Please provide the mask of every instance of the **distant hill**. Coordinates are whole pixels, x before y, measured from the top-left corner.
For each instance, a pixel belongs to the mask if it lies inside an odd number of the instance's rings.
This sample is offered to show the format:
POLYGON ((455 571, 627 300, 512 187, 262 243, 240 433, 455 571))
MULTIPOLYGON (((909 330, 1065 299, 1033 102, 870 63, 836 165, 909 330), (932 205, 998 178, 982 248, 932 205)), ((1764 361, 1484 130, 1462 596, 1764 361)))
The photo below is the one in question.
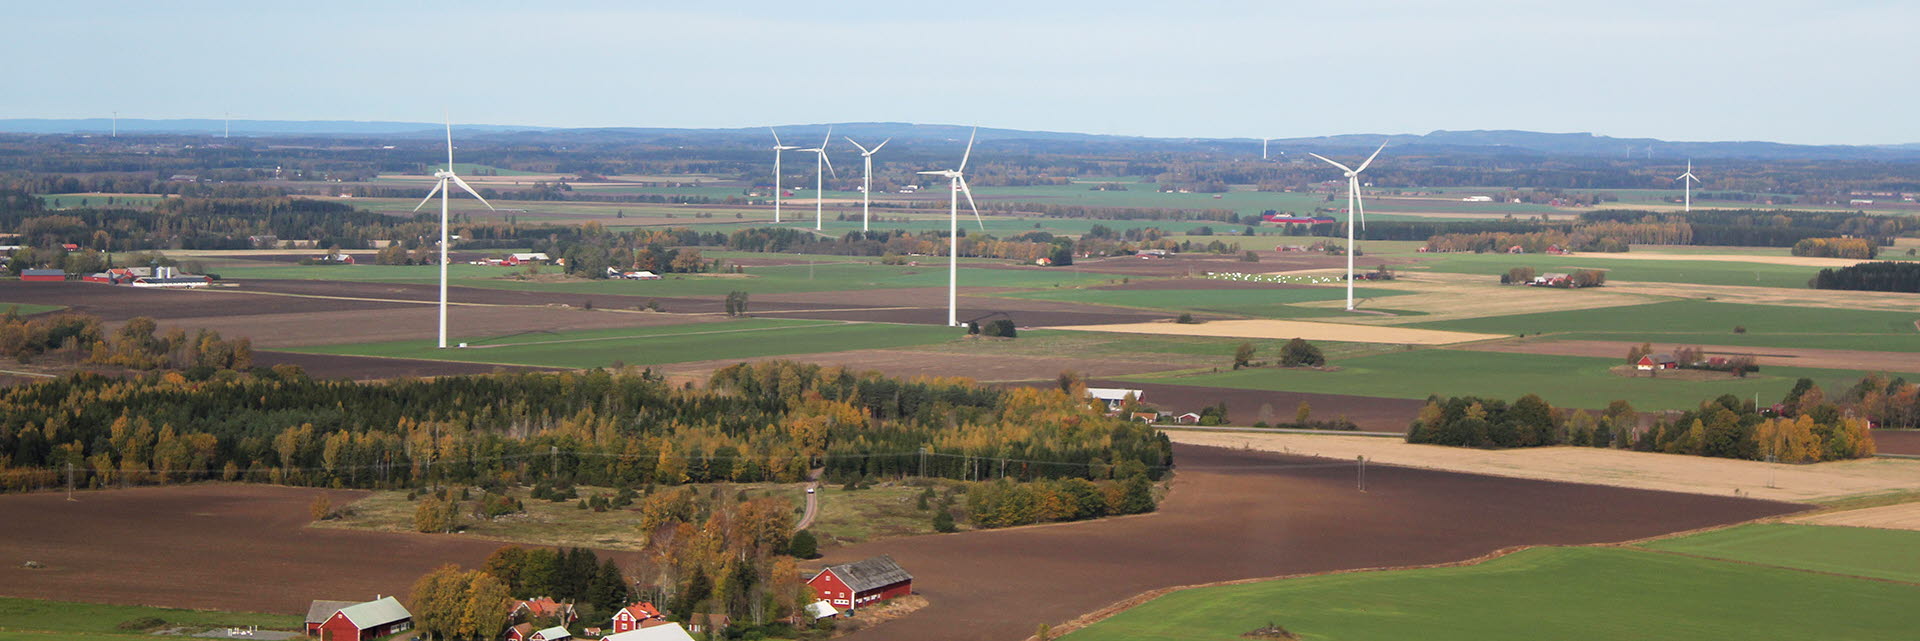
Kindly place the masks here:
MULTIPOLYGON (((1349 153, 1367 151, 1385 141, 1403 153, 1573 156, 1659 158, 1845 159, 1849 160, 1920 159, 1920 143, 1861 146, 1835 145, 1798 145, 1759 141, 1693 142, 1638 138, 1617 138, 1589 133, 1548 133, 1512 130, 1436 131, 1424 134, 1356 134, 1271 140, 1273 153, 1326 152, 1349 153)), ((455 124, 456 134, 523 142, 558 143, 616 140, 684 144, 705 140, 752 144, 769 137, 765 127, 713 128, 558 128, 531 126, 455 124)), ((1237 154, 1259 149, 1259 139, 1162 138, 989 128, 980 128, 979 139, 995 141, 1005 151, 1012 142, 1026 142, 1028 149, 1058 151, 1213 151, 1237 154)), ((256 137, 428 138, 441 136, 442 124, 425 122, 233 120, 233 135, 256 137)), ((970 126, 892 122, 831 123, 835 136, 877 141, 885 138, 958 141, 966 139, 970 126)), ((107 118, 84 119, 0 119, 0 132, 64 135, 106 133, 113 124, 107 118)), ((216 119, 149 120, 119 119, 119 131, 124 134, 220 135, 226 122, 216 119)), ((795 145, 824 134, 828 124, 779 125, 782 136, 795 145)))

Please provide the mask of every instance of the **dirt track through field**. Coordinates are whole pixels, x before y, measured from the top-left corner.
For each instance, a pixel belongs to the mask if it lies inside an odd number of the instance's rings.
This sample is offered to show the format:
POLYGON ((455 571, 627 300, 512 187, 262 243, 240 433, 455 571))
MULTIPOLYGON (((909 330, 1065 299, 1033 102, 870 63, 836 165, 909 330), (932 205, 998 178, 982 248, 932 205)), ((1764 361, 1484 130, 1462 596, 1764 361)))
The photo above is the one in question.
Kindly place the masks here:
POLYGON ((931 604, 913 615, 849 637, 856 640, 1014 641, 1029 636, 1040 622, 1056 625, 1155 588, 1300 573, 1459 561, 1515 545, 1599 543, 1632 539, 1791 512, 1798 507, 1777 503, 1501 478, 1369 465, 1367 492, 1356 491, 1356 468, 1348 462, 1176 445, 1180 469, 1173 490, 1158 513, 1103 521, 887 540, 835 550, 824 562, 841 562, 888 553, 915 575, 915 587, 931 604))

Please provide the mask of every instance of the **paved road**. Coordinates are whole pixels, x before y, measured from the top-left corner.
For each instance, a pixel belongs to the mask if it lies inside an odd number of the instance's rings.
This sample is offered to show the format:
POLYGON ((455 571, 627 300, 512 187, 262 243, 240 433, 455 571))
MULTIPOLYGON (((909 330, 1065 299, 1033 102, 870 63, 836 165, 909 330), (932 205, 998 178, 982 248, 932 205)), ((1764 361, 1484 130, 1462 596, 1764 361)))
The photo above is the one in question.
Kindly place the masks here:
POLYGON ((805 509, 802 517, 794 528, 796 532, 810 527, 817 513, 818 501, 817 489, 819 484, 819 479, 825 468, 815 468, 809 472, 809 482, 806 488, 808 490, 805 495, 805 509))

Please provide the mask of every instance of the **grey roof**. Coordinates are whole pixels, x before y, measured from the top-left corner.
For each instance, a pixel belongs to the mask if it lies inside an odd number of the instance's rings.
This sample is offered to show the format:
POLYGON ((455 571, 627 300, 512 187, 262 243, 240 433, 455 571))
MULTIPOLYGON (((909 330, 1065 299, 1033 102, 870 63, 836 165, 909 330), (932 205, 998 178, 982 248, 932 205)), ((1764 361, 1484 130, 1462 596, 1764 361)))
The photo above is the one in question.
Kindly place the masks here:
POLYGON ((888 554, 852 563, 830 566, 826 568, 857 593, 880 588, 913 579, 912 575, 899 566, 888 554))
POLYGON ((65 275, 64 269, 42 268, 30 268, 21 270, 21 275, 34 275, 38 276, 59 275, 65 275))
POLYGON ((350 601, 313 600, 305 617, 305 623, 323 623, 335 613, 342 609, 356 604, 358 602, 350 601))
POLYGON ((571 633, 563 626, 555 626, 533 633, 549 641, 553 641, 559 639, 566 639, 572 637, 571 633))
POLYGON ((410 613, 393 597, 385 597, 378 600, 351 605, 339 611, 352 623, 363 630, 411 618, 410 613))

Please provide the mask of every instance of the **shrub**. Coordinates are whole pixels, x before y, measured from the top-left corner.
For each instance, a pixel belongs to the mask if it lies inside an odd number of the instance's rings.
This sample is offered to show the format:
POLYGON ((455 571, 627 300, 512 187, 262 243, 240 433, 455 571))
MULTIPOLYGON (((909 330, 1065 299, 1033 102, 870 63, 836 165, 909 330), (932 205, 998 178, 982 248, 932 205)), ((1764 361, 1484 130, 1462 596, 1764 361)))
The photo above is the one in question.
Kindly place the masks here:
POLYGON ((150 631, 165 626, 167 622, 160 618, 148 616, 129 620, 119 623, 116 627, 121 630, 136 631, 150 631))
POLYGON ((957 531, 957 526, 951 513, 947 510, 942 509, 936 512, 932 520, 932 525, 937 532, 944 533, 951 533, 957 531))
POLYGON ((804 559, 812 559, 818 557, 818 540, 809 530, 799 530, 789 541, 788 553, 795 558, 804 559))
POLYGON ((1302 366, 1319 367, 1326 364, 1326 360, 1322 352, 1316 347, 1300 338, 1296 337, 1288 342, 1282 349, 1281 364, 1287 367, 1298 367, 1302 366))
POLYGON ((1197 322, 1191 313, 1182 313, 1174 320, 1178 324, 1196 324, 1197 322))

